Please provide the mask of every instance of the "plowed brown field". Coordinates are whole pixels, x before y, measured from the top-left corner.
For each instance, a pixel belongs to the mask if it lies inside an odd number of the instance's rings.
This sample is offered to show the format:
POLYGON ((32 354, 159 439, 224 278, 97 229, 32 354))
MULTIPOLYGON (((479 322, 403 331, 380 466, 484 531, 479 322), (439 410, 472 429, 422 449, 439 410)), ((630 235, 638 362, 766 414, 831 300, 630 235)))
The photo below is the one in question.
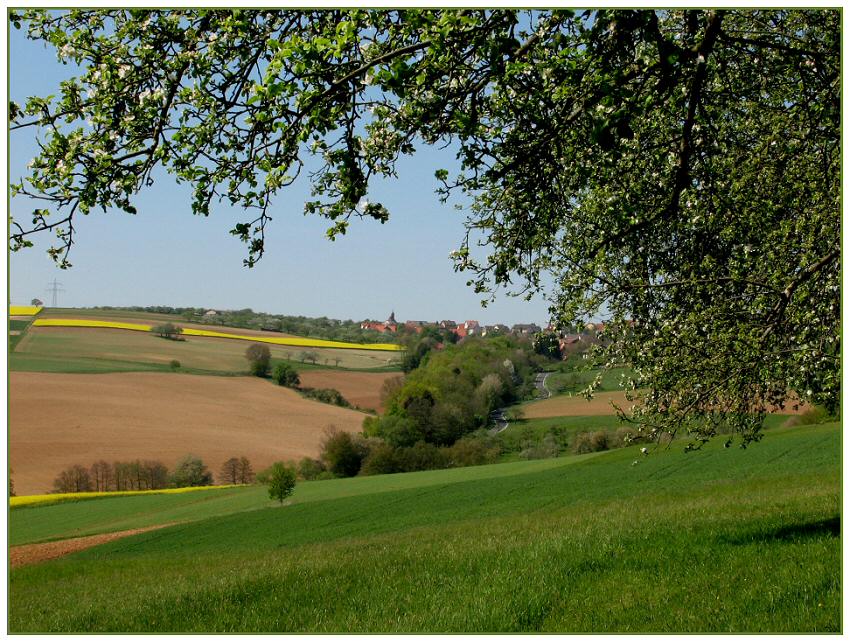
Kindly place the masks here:
POLYGON ((580 395, 570 397, 565 395, 558 396, 530 403, 522 407, 526 418, 542 418, 566 416, 597 416, 612 415, 616 413, 611 404, 612 401, 619 406, 628 408, 632 402, 627 401, 623 392, 618 391, 614 392, 600 392, 595 394, 593 399, 589 401, 580 395))
POLYGON ((332 388, 337 390, 351 403, 361 408, 383 411, 380 396, 381 389, 386 380, 399 377, 401 373, 384 373, 350 372, 327 370, 315 370, 299 373, 301 385, 305 387, 322 388, 332 388))
POLYGON ((359 432, 365 414, 305 399, 295 392, 258 379, 247 377, 218 377, 154 373, 70 374, 13 372, 9 374, 10 462, 17 494, 32 494, 50 491, 55 476, 64 468, 77 463, 87 466, 97 460, 159 459, 171 468, 187 452, 201 457, 213 473, 218 473, 222 463, 233 456, 247 456, 257 471, 276 461, 318 455, 323 429, 331 423, 344 431, 359 432))

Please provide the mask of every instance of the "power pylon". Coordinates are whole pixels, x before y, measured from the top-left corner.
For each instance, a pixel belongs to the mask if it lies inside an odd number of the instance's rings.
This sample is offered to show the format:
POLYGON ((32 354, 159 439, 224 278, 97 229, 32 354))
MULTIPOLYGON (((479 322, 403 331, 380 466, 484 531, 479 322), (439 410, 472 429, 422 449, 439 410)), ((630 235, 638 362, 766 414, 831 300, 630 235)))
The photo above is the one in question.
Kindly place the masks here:
POLYGON ((61 283, 58 283, 55 278, 53 282, 48 284, 47 291, 52 294, 52 307, 56 308, 58 300, 58 293, 65 291, 61 283))

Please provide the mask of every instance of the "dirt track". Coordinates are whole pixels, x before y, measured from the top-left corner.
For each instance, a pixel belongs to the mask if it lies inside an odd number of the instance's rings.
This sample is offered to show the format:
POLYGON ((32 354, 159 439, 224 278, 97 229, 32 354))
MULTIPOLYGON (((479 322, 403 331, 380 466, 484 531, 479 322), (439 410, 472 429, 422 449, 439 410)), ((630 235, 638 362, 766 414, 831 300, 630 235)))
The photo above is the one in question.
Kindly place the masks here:
POLYGON ((252 377, 216 377, 155 373, 73 374, 10 372, 9 379, 10 462, 17 493, 32 494, 49 491, 57 474, 76 462, 88 467, 96 460, 158 459, 171 468, 187 452, 200 456, 215 475, 224 461, 234 456, 247 456, 257 471, 276 461, 317 455, 324 428, 331 423, 346 431, 359 432, 364 417, 362 413, 304 399, 292 391, 252 377))
POLYGON ((9 549, 11 567, 15 568, 21 566, 50 560, 111 541, 132 535, 166 527, 173 524, 160 524, 141 528, 96 535, 43 543, 14 546, 9 549))
POLYGON ((301 385, 306 387, 321 388, 332 388, 338 390, 350 403, 364 409, 372 409, 383 412, 380 396, 381 388, 386 380, 401 376, 401 373, 383 373, 351 372, 328 370, 324 371, 316 370, 299 373, 301 385))

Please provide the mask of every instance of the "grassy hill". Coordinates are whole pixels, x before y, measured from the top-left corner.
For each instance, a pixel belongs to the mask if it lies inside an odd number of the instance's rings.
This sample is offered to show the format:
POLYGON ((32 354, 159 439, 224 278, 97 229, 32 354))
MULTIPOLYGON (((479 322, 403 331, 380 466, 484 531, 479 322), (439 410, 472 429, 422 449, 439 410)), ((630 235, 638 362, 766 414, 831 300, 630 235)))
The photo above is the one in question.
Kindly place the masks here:
POLYGON ((11 571, 9 626, 11 631, 654 631, 836 631, 840 629, 840 429, 833 425, 769 430, 762 442, 745 450, 724 450, 720 442, 687 456, 678 449, 662 450, 643 458, 636 447, 586 456, 419 473, 300 484, 290 505, 273 506, 260 487, 178 496, 130 497, 13 510, 10 521, 12 542, 18 543, 186 520, 179 525, 122 539, 57 560, 11 571))
MULTIPOLYGON (((134 372, 148 371, 173 372, 172 360, 181 363, 178 371, 195 374, 240 375, 248 373, 248 365, 244 356, 248 341, 213 337, 187 336, 180 341, 170 341, 145 332, 108 328, 30 327, 26 335, 10 336, 9 368, 15 371, 85 373, 134 372)), ((273 364, 286 362, 299 371, 321 369, 385 372, 399 371, 398 354, 365 349, 268 345, 271 349, 273 364), (302 358, 305 352, 316 354, 312 363, 302 358)), ((278 339, 293 336, 283 333, 261 332, 184 323, 178 315, 118 310, 50 308, 41 312, 38 318, 47 323, 65 319, 156 325, 168 322, 196 330, 229 331, 244 335, 278 339)), ((30 322, 14 321, 11 330, 19 330, 18 325, 30 322)))

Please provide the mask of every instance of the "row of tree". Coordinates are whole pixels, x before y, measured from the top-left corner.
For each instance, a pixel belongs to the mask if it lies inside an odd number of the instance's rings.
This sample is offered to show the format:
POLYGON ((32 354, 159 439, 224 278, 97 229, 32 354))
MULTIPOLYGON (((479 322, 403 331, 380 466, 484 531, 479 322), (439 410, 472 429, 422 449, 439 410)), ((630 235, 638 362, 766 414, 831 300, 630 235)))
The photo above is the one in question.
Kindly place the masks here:
MULTIPOLYGON (((117 461, 112 463, 102 460, 96 461, 88 468, 79 464, 72 465, 61 472, 54 481, 54 493, 154 490, 176 487, 204 486, 213 484, 213 475, 201 459, 191 454, 183 457, 171 472, 160 460, 117 461)), ((223 464, 218 476, 219 482, 223 484, 249 484, 254 482, 255 476, 250 462, 245 456, 230 458, 223 464)))

